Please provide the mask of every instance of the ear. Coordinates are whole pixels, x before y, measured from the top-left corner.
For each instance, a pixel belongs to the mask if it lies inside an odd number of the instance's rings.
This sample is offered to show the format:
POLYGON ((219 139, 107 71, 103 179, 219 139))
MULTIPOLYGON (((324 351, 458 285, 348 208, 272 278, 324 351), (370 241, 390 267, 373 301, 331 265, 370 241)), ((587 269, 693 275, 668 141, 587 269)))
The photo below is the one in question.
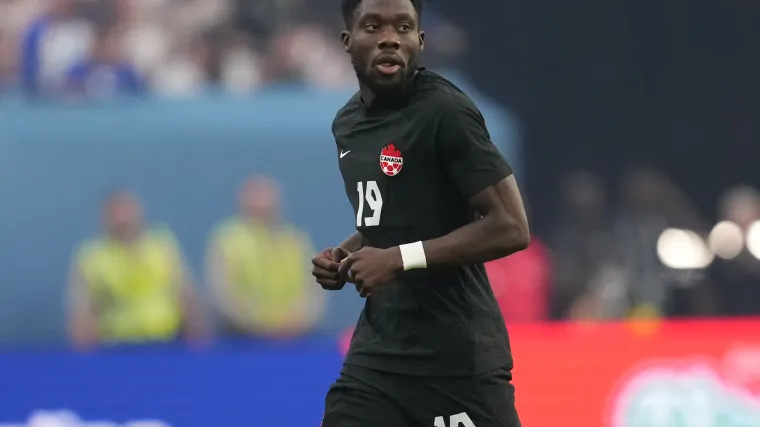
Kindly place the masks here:
POLYGON ((425 40, 425 32, 420 30, 419 35, 420 52, 424 50, 425 40))
POLYGON ((341 38, 344 50, 346 53, 350 53, 351 47, 351 39, 350 35, 348 31, 343 31, 341 34, 341 38))

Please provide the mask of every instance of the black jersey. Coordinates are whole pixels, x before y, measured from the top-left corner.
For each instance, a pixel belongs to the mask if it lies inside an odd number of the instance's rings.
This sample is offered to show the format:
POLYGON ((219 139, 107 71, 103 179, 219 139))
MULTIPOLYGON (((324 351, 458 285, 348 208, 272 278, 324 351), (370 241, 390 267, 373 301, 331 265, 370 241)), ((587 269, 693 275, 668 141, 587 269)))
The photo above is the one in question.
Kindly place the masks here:
MULTIPOLYGON (((365 108, 358 93, 338 112, 333 124, 338 159, 347 194, 354 210, 357 230, 363 235, 363 246, 383 248, 441 237, 479 218, 468 202, 469 197, 509 176, 512 170, 490 140, 483 117, 474 104, 463 92, 441 76, 420 68, 408 90, 398 97, 365 108)), ((402 273, 396 282, 380 288, 368 297, 356 328, 345 364, 392 372, 428 376, 458 376, 475 375, 512 364, 509 342, 504 321, 481 263, 459 267, 418 269, 402 273)))

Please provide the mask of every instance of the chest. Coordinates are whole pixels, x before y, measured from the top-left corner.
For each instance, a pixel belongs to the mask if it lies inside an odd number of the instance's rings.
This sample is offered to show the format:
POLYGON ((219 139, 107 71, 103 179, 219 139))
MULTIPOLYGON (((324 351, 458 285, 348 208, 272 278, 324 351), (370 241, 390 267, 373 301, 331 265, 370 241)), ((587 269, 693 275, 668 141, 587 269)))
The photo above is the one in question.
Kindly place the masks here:
POLYGON ((399 178, 393 181, 403 180, 408 175, 415 175, 422 172, 421 167, 426 169, 432 166, 431 157, 434 153, 434 143, 435 133, 434 124, 430 120, 418 121, 409 121, 399 114, 378 118, 368 117, 361 119, 336 137, 340 169, 345 180, 383 180, 387 178, 399 178))
POLYGON ((172 273, 171 264, 167 257, 159 248, 146 245, 141 245, 137 247, 128 249, 122 248, 114 248, 102 252, 97 259, 97 271, 99 278, 95 281, 109 290, 118 294, 138 294, 160 286, 167 285, 171 280, 172 273))
POLYGON ((440 162, 436 147, 436 122, 432 120, 409 120, 399 114, 381 118, 363 118, 341 133, 336 133, 337 155, 347 195, 356 215, 356 226, 360 229, 416 226, 419 220, 440 210, 447 193, 446 186, 446 172, 440 162))

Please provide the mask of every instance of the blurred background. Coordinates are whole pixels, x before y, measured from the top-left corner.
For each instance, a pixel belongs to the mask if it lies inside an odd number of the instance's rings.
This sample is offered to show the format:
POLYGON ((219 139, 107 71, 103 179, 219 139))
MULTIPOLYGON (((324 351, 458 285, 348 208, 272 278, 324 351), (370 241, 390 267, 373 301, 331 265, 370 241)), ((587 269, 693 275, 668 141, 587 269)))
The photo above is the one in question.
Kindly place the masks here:
MULTIPOLYGON (((235 426, 256 423, 271 426, 319 425, 324 394, 338 373, 349 335, 364 303, 352 289, 326 294, 309 278, 313 252, 335 245, 352 232, 352 212, 343 192, 329 123, 356 88, 355 76, 338 38, 343 27, 338 1, 272 0, 0 0, 0 395, 0 426, 235 426)), ((749 1, 501 1, 482 5, 454 0, 435 0, 422 18, 429 39, 422 63, 450 78, 474 99, 483 112, 496 145, 514 167, 528 206, 534 240, 528 250, 486 265, 513 341, 518 408, 526 426, 693 427, 760 426, 760 173, 760 59, 760 3, 749 1)))

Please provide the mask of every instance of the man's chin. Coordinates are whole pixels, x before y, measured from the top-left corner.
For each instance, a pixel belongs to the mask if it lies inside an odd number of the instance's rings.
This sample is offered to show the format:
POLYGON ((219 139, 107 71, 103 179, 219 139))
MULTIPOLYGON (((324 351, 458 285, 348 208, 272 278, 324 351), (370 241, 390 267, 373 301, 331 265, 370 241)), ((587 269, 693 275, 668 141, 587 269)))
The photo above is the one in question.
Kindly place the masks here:
POLYGON ((393 75, 371 75, 369 79, 369 87, 376 95, 387 94, 391 94, 403 90, 406 85, 406 80, 404 77, 404 73, 400 72, 393 75))

